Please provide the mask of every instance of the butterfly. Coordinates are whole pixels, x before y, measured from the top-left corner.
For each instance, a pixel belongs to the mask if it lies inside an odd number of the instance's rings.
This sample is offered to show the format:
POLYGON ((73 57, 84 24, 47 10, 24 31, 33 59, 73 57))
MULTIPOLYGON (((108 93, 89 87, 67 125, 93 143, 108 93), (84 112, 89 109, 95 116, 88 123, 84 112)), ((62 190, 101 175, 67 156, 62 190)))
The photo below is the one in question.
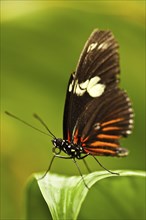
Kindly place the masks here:
MULTIPOLYGON (((63 138, 56 138, 39 116, 34 115, 46 128, 52 137, 53 148, 52 148, 54 155, 51 161, 48 169, 44 176, 51 168, 53 161, 56 157, 67 159, 72 159, 75 163, 86 187, 88 188, 76 160, 84 159, 83 160, 88 170, 89 169, 85 160, 86 156, 92 156, 103 168, 111 173, 115 173, 105 168, 96 157, 101 156, 123 157, 128 155, 128 150, 121 147, 119 142, 122 137, 127 137, 132 132, 133 124, 133 111, 130 99, 125 91, 119 88, 119 75, 120 71, 119 62, 118 44, 112 32, 107 30, 100 30, 96 29, 92 33, 86 43, 80 56, 75 72, 70 77, 67 89, 64 111, 63 122, 63 138), (64 152, 66 156, 60 154, 64 152)), ((18 119, 17 117, 7 112, 10 115, 18 119)), ((24 124, 29 124, 20 119, 24 124)))
MULTIPOLYGON (((102 156, 123 157, 128 155, 128 150, 121 147, 119 142, 122 137, 126 137, 131 133, 133 126, 133 111, 130 100, 125 91, 119 88, 119 72, 120 74, 119 61, 118 44, 111 31, 99 30, 95 29, 92 33, 85 45, 80 57, 76 70, 70 77, 67 89, 64 111, 63 122, 63 139, 54 137, 52 141, 53 145, 54 158, 58 157, 66 159, 72 159, 76 164, 76 159, 83 159, 88 156, 91 156, 99 162, 95 156, 102 156), (63 151, 68 156, 62 156, 59 154, 63 151)), ((80 169, 79 171, 81 175, 80 169)))

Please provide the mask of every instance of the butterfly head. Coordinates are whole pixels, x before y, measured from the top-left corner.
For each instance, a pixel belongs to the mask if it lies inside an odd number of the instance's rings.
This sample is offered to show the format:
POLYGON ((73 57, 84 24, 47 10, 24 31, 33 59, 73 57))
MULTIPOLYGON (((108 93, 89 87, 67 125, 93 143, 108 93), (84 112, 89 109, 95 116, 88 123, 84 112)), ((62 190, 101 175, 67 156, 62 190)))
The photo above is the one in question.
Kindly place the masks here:
POLYGON ((53 150, 52 148, 53 153, 57 154, 55 155, 60 154, 60 152, 61 152, 64 141, 65 140, 63 140, 60 138, 55 138, 52 140, 53 146, 53 150))

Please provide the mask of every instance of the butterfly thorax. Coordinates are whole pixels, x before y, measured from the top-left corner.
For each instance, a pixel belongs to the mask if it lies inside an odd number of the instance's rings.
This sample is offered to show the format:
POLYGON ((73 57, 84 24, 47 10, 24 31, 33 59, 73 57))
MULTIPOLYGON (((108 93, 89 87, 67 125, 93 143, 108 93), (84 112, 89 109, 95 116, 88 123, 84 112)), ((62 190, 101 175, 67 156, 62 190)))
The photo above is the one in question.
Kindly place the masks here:
POLYGON ((69 140, 64 140, 60 138, 56 138, 52 140, 53 146, 54 144, 53 151, 56 155, 61 153, 61 151, 62 151, 67 154, 73 158, 77 158, 79 159, 81 158, 81 154, 85 153, 83 147, 77 144, 75 144, 71 142, 67 141, 69 140))

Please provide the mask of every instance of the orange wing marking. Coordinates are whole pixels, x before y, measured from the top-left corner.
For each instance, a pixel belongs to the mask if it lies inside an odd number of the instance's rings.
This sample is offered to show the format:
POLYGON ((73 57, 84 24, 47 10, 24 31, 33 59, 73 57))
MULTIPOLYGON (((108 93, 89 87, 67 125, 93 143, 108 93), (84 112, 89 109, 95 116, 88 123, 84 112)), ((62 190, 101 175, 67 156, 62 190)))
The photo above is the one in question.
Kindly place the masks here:
POLYGON ((123 118, 120 118, 112 120, 102 123, 101 126, 103 126, 101 127, 106 126, 110 124, 113 124, 117 122, 119 122, 125 119, 123 118))
POLYGON ((88 149, 86 148, 84 149, 86 153, 89 153, 95 155, 104 155, 108 154, 114 156, 116 155, 116 152, 112 151, 113 150, 103 149, 94 148, 90 148, 88 149))
POLYGON ((112 127, 106 127, 102 129, 102 131, 106 131, 117 130, 121 130, 121 128, 119 127, 114 126, 112 127))
POLYGON ((116 140, 121 138, 121 136, 112 135, 100 134, 96 136, 98 137, 96 138, 103 139, 112 139, 116 140))
POLYGON ((113 147, 119 147, 119 145, 114 143, 103 142, 99 141, 96 141, 92 143, 91 142, 90 146, 99 147, 100 146, 104 147, 102 146, 113 147))

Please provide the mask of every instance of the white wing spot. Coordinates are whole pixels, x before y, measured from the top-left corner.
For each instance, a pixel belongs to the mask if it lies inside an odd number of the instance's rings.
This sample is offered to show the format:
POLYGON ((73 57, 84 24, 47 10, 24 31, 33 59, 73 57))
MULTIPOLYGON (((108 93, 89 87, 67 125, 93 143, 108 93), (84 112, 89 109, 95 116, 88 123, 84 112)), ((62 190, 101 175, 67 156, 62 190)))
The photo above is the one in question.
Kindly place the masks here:
POLYGON ((74 81, 73 79, 69 86, 69 92, 71 92, 73 88, 73 85, 74 81))
POLYGON ((78 96, 82 96, 86 91, 86 89, 82 89, 80 88, 80 84, 77 84, 76 89, 75 87, 75 91, 78 96))
MULTIPOLYGON (((128 110, 130 113, 134 111, 132 110, 134 109, 130 108, 128 110)), ((132 114, 131 113, 131 115, 132 115, 132 114)))
POLYGON ((98 97, 102 95, 104 91, 105 87, 105 85, 101 84, 97 84, 88 89, 87 87, 87 91, 91 97, 98 97))
POLYGON ((126 101, 129 102, 130 102, 130 98, 128 97, 126 97, 126 101))
POLYGON ((103 84, 97 83, 100 81, 100 77, 96 76, 92 78, 89 83, 87 89, 87 91, 91 97, 97 97, 101 96, 104 91, 105 87, 105 85, 103 84))
POLYGON ((96 123, 95 125, 94 123, 94 128, 95 130, 99 130, 100 128, 100 123, 96 123))
POLYGON ((108 48, 108 43, 106 42, 101 43, 98 47, 98 49, 104 50, 108 48))
POLYGON ((97 44, 97 42, 93 43, 91 43, 88 48, 87 51, 87 53, 90 51, 94 50, 96 48, 97 44))
POLYGON ((100 77, 96 76, 92 78, 91 77, 89 84, 88 85, 88 89, 92 88, 93 86, 97 84, 100 80, 100 77))
POLYGON ((96 76, 92 78, 91 78, 88 85, 87 90, 87 91, 91 89, 93 86, 98 85, 96 84, 100 81, 100 77, 96 76))
POLYGON ((126 134, 131 134, 133 132, 130 130, 128 130, 127 129, 126 134))
POLYGON ((130 118, 133 118, 134 116, 134 114, 132 112, 130 115, 130 118))
POLYGON ((86 89, 89 83, 89 79, 84 82, 80 84, 80 88, 82 89, 86 89))
POLYGON ((133 125, 131 124, 127 127, 130 129, 134 128, 133 127, 133 125))
POLYGON ((133 120, 131 119, 129 119, 129 124, 133 124, 133 120))
POLYGON ((94 77, 89 80, 89 79, 84 82, 83 82, 80 84, 78 84, 78 80, 76 80, 74 89, 74 93, 75 93, 79 96, 81 96, 87 91, 90 96, 93 97, 98 97, 102 95, 105 89, 105 85, 97 82, 101 81, 100 80, 100 77, 96 76, 94 77))

